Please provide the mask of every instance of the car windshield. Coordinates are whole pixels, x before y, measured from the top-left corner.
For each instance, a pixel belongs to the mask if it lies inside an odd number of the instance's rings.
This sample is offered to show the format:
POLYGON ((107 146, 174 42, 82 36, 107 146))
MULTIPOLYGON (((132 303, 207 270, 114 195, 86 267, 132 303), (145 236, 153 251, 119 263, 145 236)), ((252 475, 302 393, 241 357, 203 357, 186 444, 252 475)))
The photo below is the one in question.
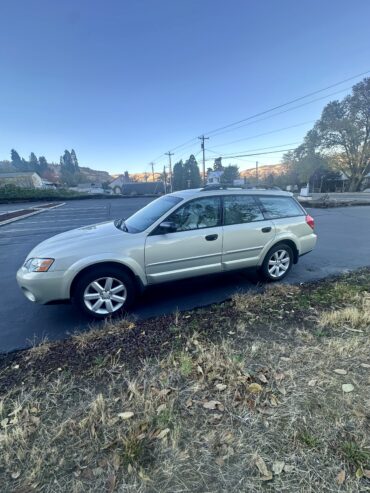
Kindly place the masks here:
POLYGON ((132 233, 138 233, 143 231, 159 219, 164 214, 174 207, 177 204, 183 200, 182 198, 173 196, 162 196, 138 211, 124 221, 125 231, 132 233))

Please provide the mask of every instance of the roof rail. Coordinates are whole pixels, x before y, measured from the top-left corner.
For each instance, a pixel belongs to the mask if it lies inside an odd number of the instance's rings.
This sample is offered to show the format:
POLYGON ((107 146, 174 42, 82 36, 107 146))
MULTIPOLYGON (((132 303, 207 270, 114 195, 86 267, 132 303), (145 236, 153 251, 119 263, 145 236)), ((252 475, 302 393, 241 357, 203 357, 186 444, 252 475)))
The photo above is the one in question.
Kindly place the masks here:
POLYGON ((254 186, 248 185, 239 185, 217 184, 211 184, 203 187, 200 191, 207 191, 226 190, 230 189, 243 190, 280 190, 282 189, 276 186, 258 185, 254 186))

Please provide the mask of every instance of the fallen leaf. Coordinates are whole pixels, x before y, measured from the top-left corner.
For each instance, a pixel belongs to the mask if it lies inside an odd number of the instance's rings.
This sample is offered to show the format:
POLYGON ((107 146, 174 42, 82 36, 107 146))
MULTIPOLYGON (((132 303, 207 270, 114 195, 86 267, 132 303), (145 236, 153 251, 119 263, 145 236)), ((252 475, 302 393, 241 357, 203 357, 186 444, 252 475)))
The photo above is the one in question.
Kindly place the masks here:
POLYGON ((193 404, 193 402, 191 398, 189 398, 185 403, 186 408, 188 408, 192 406, 193 404))
POLYGON ((354 386, 351 384, 343 384, 342 387, 343 392, 348 393, 353 391, 354 390, 354 386))
POLYGON ((262 476, 267 477, 272 476, 271 472, 268 469, 264 460, 261 456, 257 455, 255 459, 255 464, 262 476))
POLYGON ((216 464, 220 466, 221 468, 224 464, 224 459, 221 457, 217 457, 215 460, 216 464))
POLYGON ((261 385, 257 383, 251 383, 248 387, 249 392, 254 393, 259 393, 263 390, 261 385))
POLYGON ((226 389, 227 387, 227 385, 219 383, 214 386, 218 389, 216 390, 222 391, 226 389))
POLYGON ((19 478, 20 474, 20 473, 19 469, 18 471, 15 471, 11 473, 11 475, 12 479, 16 479, 19 478))
POLYGON ((357 469, 355 475, 357 479, 361 479, 363 476, 363 471, 361 467, 357 469))
POLYGON ((312 387, 316 385, 317 381, 317 379, 313 379, 308 382, 308 386, 312 387))
POLYGON ((279 402, 275 395, 272 394, 270 397, 270 402, 271 406, 277 407, 275 406, 277 406, 279 402))
POLYGON ((292 472, 294 470, 294 466, 292 465, 287 465, 287 463, 284 467, 283 471, 288 473, 292 472))
POLYGON ((370 364, 362 363, 359 365, 364 368, 370 368, 370 364))
POLYGON ((150 477, 145 474, 142 468, 141 468, 138 474, 141 479, 145 481, 150 481, 150 477))
POLYGON ((267 384, 268 382, 267 378, 266 377, 263 373, 260 373, 257 375, 259 380, 263 383, 267 384))
POLYGON ((347 373, 347 371, 343 369, 334 369, 333 371, 337 374, 342 375, 346 375, 347 373))
POLYGON ((261 475, 260 479, 263 481, 267 481, 272 480, 272 478, 273 476, 271 471, 269 471, 263 459, 259 456, 257 456, 255 461, 255 465, 256 465, 261 475))
POLYGON ((156 438, 158 439, 162 439, 171 431, 169 430, 171 429, 167 428, 163 430, 158 434, 156 438))
POLYGON ((212 400, 211 401, 207 401, 203 403, 203 407, 206 409, 214 410, 218 408, 216 407, 222 404, 221 403, 220 401, 212 400))
POLYGON ((370 479, 370 470, 368 469, 364 469, 363 471, 363 475, 367 478, 370 479))
POLYGON ((6 428, 7 424, 8 424, 9 420, 8 418, 4 418, 0 423, 3 428, 6 428))
POLYGON ((119 417, 124 420, 130 419, 130 418, 134 416, 134 413, 131 411, 126 411, 128 412, 119 413, 118 416, 119 417))
POLYGON ((283 470, 285 465, 285 462, 283 461, 275 461, 272 466, 272 469, 275 475, 279 475, 283 470))
POLYGON ((159 414, 166 409, 166 404, 162 404, 156 409, 156 413, 159 414))
POLYGON ((341 470, 338 474, 336 478, 336 482, 338 485, 342 485, 344 483, 345 479, 345 471, 343 470, 341 470))
POLYGON ((274 376, 275 380, 280 381, 284 379, 286 375, 285 374, 281 372, 282 373, 275 373, 274 376))
POLYGON ((162 389, 159 393, 160 394, 158 395, 163 397, 168 395, 171 391, 171 389, 167 388, 166 389, 162 389))

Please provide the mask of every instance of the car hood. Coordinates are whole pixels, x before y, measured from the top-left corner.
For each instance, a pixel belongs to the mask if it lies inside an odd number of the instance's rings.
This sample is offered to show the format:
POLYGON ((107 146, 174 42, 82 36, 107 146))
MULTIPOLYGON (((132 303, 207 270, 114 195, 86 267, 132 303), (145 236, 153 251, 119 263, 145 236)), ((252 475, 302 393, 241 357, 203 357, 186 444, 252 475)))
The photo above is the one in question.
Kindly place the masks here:
POLYGON ((110 241, 115 237, 123 238, 123 236, 128 237, 131 235, 116 228, 113 221, 112 221, 86 226, 71 230, 65 232, 54 236, 38 244, 30 253, 28 257, 53 257, 58 255, 58 253, 62 253, 73 250, 75 247, 79 249, 86 247, 96 247, 100 242, 108 246, 110 241))

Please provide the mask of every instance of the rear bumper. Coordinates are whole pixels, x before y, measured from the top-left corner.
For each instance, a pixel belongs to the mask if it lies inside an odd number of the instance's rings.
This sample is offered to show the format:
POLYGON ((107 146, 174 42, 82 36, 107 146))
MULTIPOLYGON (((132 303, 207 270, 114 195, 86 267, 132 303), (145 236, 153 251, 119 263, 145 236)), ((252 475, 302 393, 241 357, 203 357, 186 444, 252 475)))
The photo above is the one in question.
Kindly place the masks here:
POLYGON ((314 249, 316 245, 317 241, 317 236, 314 232, 310 234, 301 238, 300 239, 300 243, 299 256, 305 255, 314 249))
POLYGON ((29 272, 22 267, 18 271, 16 277, 18 284, 26 298, 35 303, 44 304, 56 301, 68 299, 68 293, 66 290, 66 284, 63 271, 44 272, 40 273, 36 272, 29 272))

